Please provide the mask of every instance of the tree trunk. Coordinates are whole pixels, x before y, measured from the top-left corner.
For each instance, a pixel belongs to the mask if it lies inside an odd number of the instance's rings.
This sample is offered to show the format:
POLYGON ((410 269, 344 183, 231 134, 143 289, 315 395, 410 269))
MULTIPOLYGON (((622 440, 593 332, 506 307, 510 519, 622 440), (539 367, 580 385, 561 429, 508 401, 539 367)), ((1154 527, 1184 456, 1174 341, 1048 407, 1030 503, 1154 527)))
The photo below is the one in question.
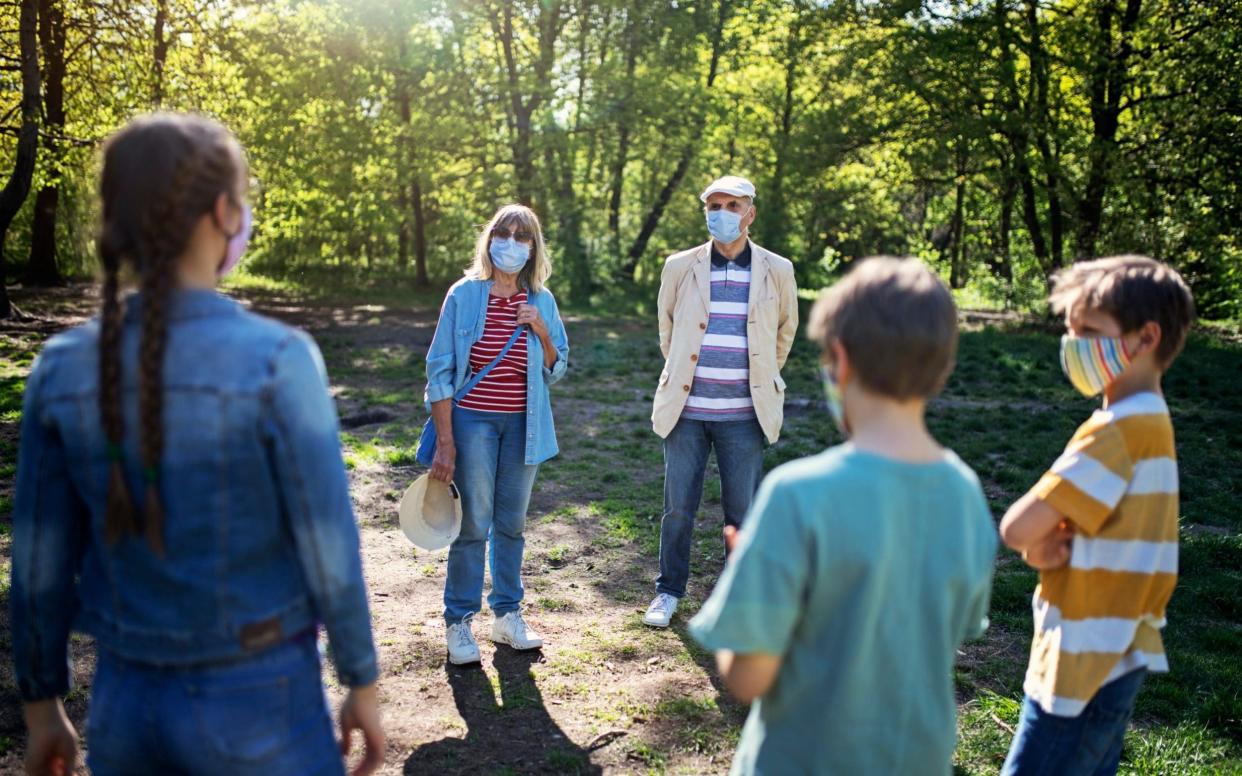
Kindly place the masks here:
POLYGON ((416 286, 420 288, 426 288, 430 285, 428 276, 427 265, 426 216, 421 186, 415 174, 410 185, 410 195, 411 205, 414 221, 414 250, 416 274, 415 279, 416 286))
POLYGON ((1081 259, 1094 256, 1100 232, 1104 201, 1108 186, 1109 169, 1116 154, 1116 135, 1119 124, 1121 98, 1127 84, 1128 60, 1132 52, 1132 35, 1141 10, 1141 0, 1128 0, 1120 22, 1119 38, 1114 40, 1113 23, 1116 10, 1112 0, 1097 0, 1095 9, 1097 32, 1094 60, 1089 77, 1090 109, 1092 120, 1092 138, 1088 152, 1089 166, 1086 183, 1078 207, 1077 254, 1081 259))
POLYGON ((1023 216, 1035 257, 1045 275, 1052 271, 1048 249, 1039 216, 1037 199, 1027 154, 1029 143, 1029 136, 1026 128, 1029 120, 1029 110, 1023 110, 1016 80, 1012 35, 1009 26, 1007 0, 996 0, 994 7, 994 19, 998 34, 1001 74, 1003 89, 1002 102, 1003 112, 1000 130, 1010 147, 1013 157, 1013 166, 1021 191, 1023 216))
POLYGON ((1013 278, 1011 246, 1012 214, 1018 186, 1017 181, 1014 179, 1011 166, 1006 162, 1002 175, 999 224, 996 254, 991 263, 992 274, 1012 286, 1013 278))
MULTIPOLYGON (((794 99, 798 76, 798 71, 805 45, 804 41, 802 7, 799 5, 797 18, 790 26, 785 48, 784 77, 780 122, 774 145, 775 157, 769 195, 769 204, 765 209, 765 228, 763 232, 766 245, 778 254, 789 256, 789 225, 788 206, 785 194, 785 187, 793 123, 794 99)), ((805 272, 800 273, 799 281, 805 283, 808 279, 805 272)), ((802 263, 795 262, 800 268, 802 263)))
POLYGON ((406 178, 411 176, 408 142, 407 136, 412 120, 411 103, 409 91, 408 74, 405 70, 406 46, 404 38, 399 47, 399 63, 395 75, 398 111, 401 124, 398 132, 396 154, 398 162, 396 174, 396 184, 399 216, 400 220, 398 228, 398 260, 401 270, 408 270, 411 233, 410 201, 407 193, 406 178))
POLYGON ((57 263, 56 225, 60 191, 60 174, 58 164, 60 153, 58 138, 62 135, 65 124, 64 97, 65 57, 65 27, 64 8, 55 0, 39 0, 38 36, 43 57, 45 131, 42 142, 45 155, 57 169, 55 177, 37 192, 31 230, 31 240, 26 282, 35 286, 52 286, 64 284, 57 263))
POLYGON ((1053 269, 1062 267, 1064 260, 1063 238, 1064 230, 1063 208, 1060 198, 1060 179, 1059 166, 1051 147, 1049 136, 1051 128, 1051 117, 1048 105, 1048 72, 1047 55, 1042 43, 1042 31, 1038 15, 1039 7, 1038 0, 1025 0, 1026 17, 1028 32, 1028 57, 1031 74, 1030 92, 1034 103, 1034 121, 1029 124, 1035 128, 1035 142, 1041 158, 1044 175, 1045 191, 1048 203, 1048 217, 1051 246, 1050 262, 1053 269))
POLYGON ((408 221, 409 205, 409 199, 405 186, 402 181, 398 180, 397 185, 397 203, 400 220, 397 233, 398 245, 398 266, 401 271, 409 270, 411 233, 408 221))
POLYGON ((951 245, 950 288, 959 289, 965 285, 964 248, 964 203, 966 191, 966 170, 967 156, 964 138, 959 138, 955 151, 955 196, 954 213, 951 230, 951 245))
POLYGON ((492 31, 500 41, 507 78, 511 127, 512 131, 511 148, 515 182, 515 193, 519 202, 533 206, 536 175, 534 160, 533 116, 544 101, 551 71, 555 61, 555 42, 560 30, 560 17, 562 6, 560 0, 551 0, 539 3, 538 30, 539 47, 537 58, 530 79, 535 86, 524 100, 520 76, 523 69, 517 61, 515 53, 515 33, 513 25, 513 3, 506 0, 498 22, 495 14, 491 14, 492 31))
POLYGON ((164 98, 164 87, 166 60, 171 38, 166 31, 169 19, 168 8, 168 0, 156 0, 156 12, 153 33, 153 67, 152 106, 158 109, 162 106, 164 98))
POLYGON ((21 121, 16 144, 14 168, 0 195, 0 319, 8 319, 13 313, 5 285, 6 263, 4 249, 9 227, 29 192, 38 151, 38 128, 40 89, 40 77, 37 46, 37 20, 38 0, 21 0, 19 16, 19 51, 22 92, 20 105, 21 121))
POLYGON ((615 250, 619 250, 620 242, 620 212, 622 204, 624 181, 624 172, 627 164, 630 135, 630 124, 633 108, 633 83, 637 59, 637 42, 636 23, 634 17, 636 10, 632 7, 626 10, 627 18, 625 32, 625 77, 624 84, 625 94, 618 109, 618 134, 616 156, 613 160, 609 196, 608 226, 615 250))
MULTIPOLYGON (((649 210, 638 235, 627 252, 625 261, 620 268, 620 274, 623 279, 631 279, 639 261, 646 252, 647 246, 658 225, 667 206, 688 170, 700 139, 696 132, 684 145, 677 164, 649 210)), ((710 91, 718 72, 719 62, 724 50, 724 29, 730 13, 730 0, 720 0, 718 18, 713 30, 711 55, 704 85, 706 91, 710 91)), ((701 116, 695 111, 692 120, 696 126, 701 122, 701 116)))

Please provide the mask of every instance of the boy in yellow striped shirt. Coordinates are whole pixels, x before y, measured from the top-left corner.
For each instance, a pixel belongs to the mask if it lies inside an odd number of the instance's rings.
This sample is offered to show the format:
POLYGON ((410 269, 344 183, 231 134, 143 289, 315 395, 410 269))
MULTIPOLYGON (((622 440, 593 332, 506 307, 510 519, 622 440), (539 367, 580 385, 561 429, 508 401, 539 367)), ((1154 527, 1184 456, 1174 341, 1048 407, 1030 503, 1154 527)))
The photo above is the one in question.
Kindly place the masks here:
POLYGON ((1033 601, 1035 631, 1025 683, 1022 716, 1001 774, 1114 774, 1118 768, 1125 730, 1145 673, 1169 670, 1161 639, 1166 607, 1176 583, 1178 543, 1178 477, 1171 420, 1161 387, 1161 377, 1182 349, 1194 312, 1190 291, 1178 273, 1166 265, 1143 256, 1120 256, 1076 264, 1057 275, 1050 301, 1055 312, 1064 315, 1068 333, 1061 340, 1061 364, 1072 384, 1088 397, 1103 393, 1103 406, 1078 428, 1065 450, 1039 482, 1010 508, 1001 523, 1001 539, 1041 573, 1033 601))

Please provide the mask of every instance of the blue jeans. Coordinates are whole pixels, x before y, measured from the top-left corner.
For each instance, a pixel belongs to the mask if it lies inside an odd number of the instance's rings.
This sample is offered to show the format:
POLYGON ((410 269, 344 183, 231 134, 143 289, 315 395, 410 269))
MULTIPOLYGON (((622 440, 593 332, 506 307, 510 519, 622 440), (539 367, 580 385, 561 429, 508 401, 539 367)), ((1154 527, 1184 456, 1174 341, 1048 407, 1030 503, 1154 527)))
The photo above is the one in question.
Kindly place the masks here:
POLYGON ((344 764, 335 740, 321 681, 319 653, 313 633, 308 633, 246 660, 197 667, 167 668, 131 662, 100 648, 87 721, 88 765, 95 776, 150 773, 279 775, 284 774, 344 774, 344 764))
POLYGON ((1122 750, 1124 736, 1138 693, 1146 674, 1146 668, 1140 668, 1116 679, 1101 687, 1078 717, 1063 717, 1046 713, 1029 697, 1024 698, 1021 718, 1002 771, 1002 776, 1111 776, 1117 772, 1122 750))
POLYGON ((757 420, 731 421, 704 421, 681 418, 664 441, 665 468, 664 509, 661 523, 660 574, 657 580, 657 591, 680 598, 686 595, 694 522, 701 500, 708 455, 714 449, 720 474, 723 511, 726 525, 740 526, 750 506, 762 478, 764 434, 757 420))
POLYGON ((444 594, 444 618, 449 625, 481 610, 486 542, 490 539, 490 563, 492 590, 488 597, 488 606, 497 617, 518 610, 524 594, 520 573, 524 550, 524 530, 527 510, 538 466, 524 464, 527 430, 525 413, 493 413, 453 407, 453 435, 457 453, 455 482, 461 497, 463 515, 461 532, 450 548, 444 594))

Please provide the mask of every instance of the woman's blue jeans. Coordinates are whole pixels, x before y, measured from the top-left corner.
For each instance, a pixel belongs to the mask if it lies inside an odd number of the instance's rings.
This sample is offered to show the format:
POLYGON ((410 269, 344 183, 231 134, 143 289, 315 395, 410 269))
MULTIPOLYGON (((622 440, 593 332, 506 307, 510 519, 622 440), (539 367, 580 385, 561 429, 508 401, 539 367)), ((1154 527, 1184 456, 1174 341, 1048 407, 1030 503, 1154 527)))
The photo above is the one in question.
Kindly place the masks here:
POLYGON ((278 776, 285 774, 344 774, 344 763, 336 743, 321 681, 319 651, 312 631, 250 658, 234 662, 185 668, 164 668, 125 660, 100 648, 87 721, 88 766, 95 776, 146 773, 223 774, 278 776))
POLYGON ((461 531, 449 550, 444 596, 444 616, 447 624, 454 624, 481 610, 486 544, 490 538, 490 566, 493 587, 488 597, 489 608, 498 617, 519 609, 524 593, 520 574, 524 550, 524 530, 527 510, 538 466, 525 464, 526 434, 525 413, 493 413, 453 407, 453 435, 457 453, 454 481, 461 497, 463 515, 461 531))

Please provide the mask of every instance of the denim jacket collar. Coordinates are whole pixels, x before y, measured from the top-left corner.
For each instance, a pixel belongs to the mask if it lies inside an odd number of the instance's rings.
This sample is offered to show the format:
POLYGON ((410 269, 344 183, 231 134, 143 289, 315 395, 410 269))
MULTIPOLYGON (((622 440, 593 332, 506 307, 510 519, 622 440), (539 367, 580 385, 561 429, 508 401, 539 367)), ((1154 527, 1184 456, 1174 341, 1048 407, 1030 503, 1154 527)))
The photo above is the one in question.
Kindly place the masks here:
MULTIPOLYGON (((168 321, 207 317, 216 317, 237 314, 245 310, 238 302, 214 290, 202 289, 175 289, 171 292, 168 321)), ((124 298, 124 317, 127 324, 140 321, 143 301, 141 292, 134 292, 124 298)))

